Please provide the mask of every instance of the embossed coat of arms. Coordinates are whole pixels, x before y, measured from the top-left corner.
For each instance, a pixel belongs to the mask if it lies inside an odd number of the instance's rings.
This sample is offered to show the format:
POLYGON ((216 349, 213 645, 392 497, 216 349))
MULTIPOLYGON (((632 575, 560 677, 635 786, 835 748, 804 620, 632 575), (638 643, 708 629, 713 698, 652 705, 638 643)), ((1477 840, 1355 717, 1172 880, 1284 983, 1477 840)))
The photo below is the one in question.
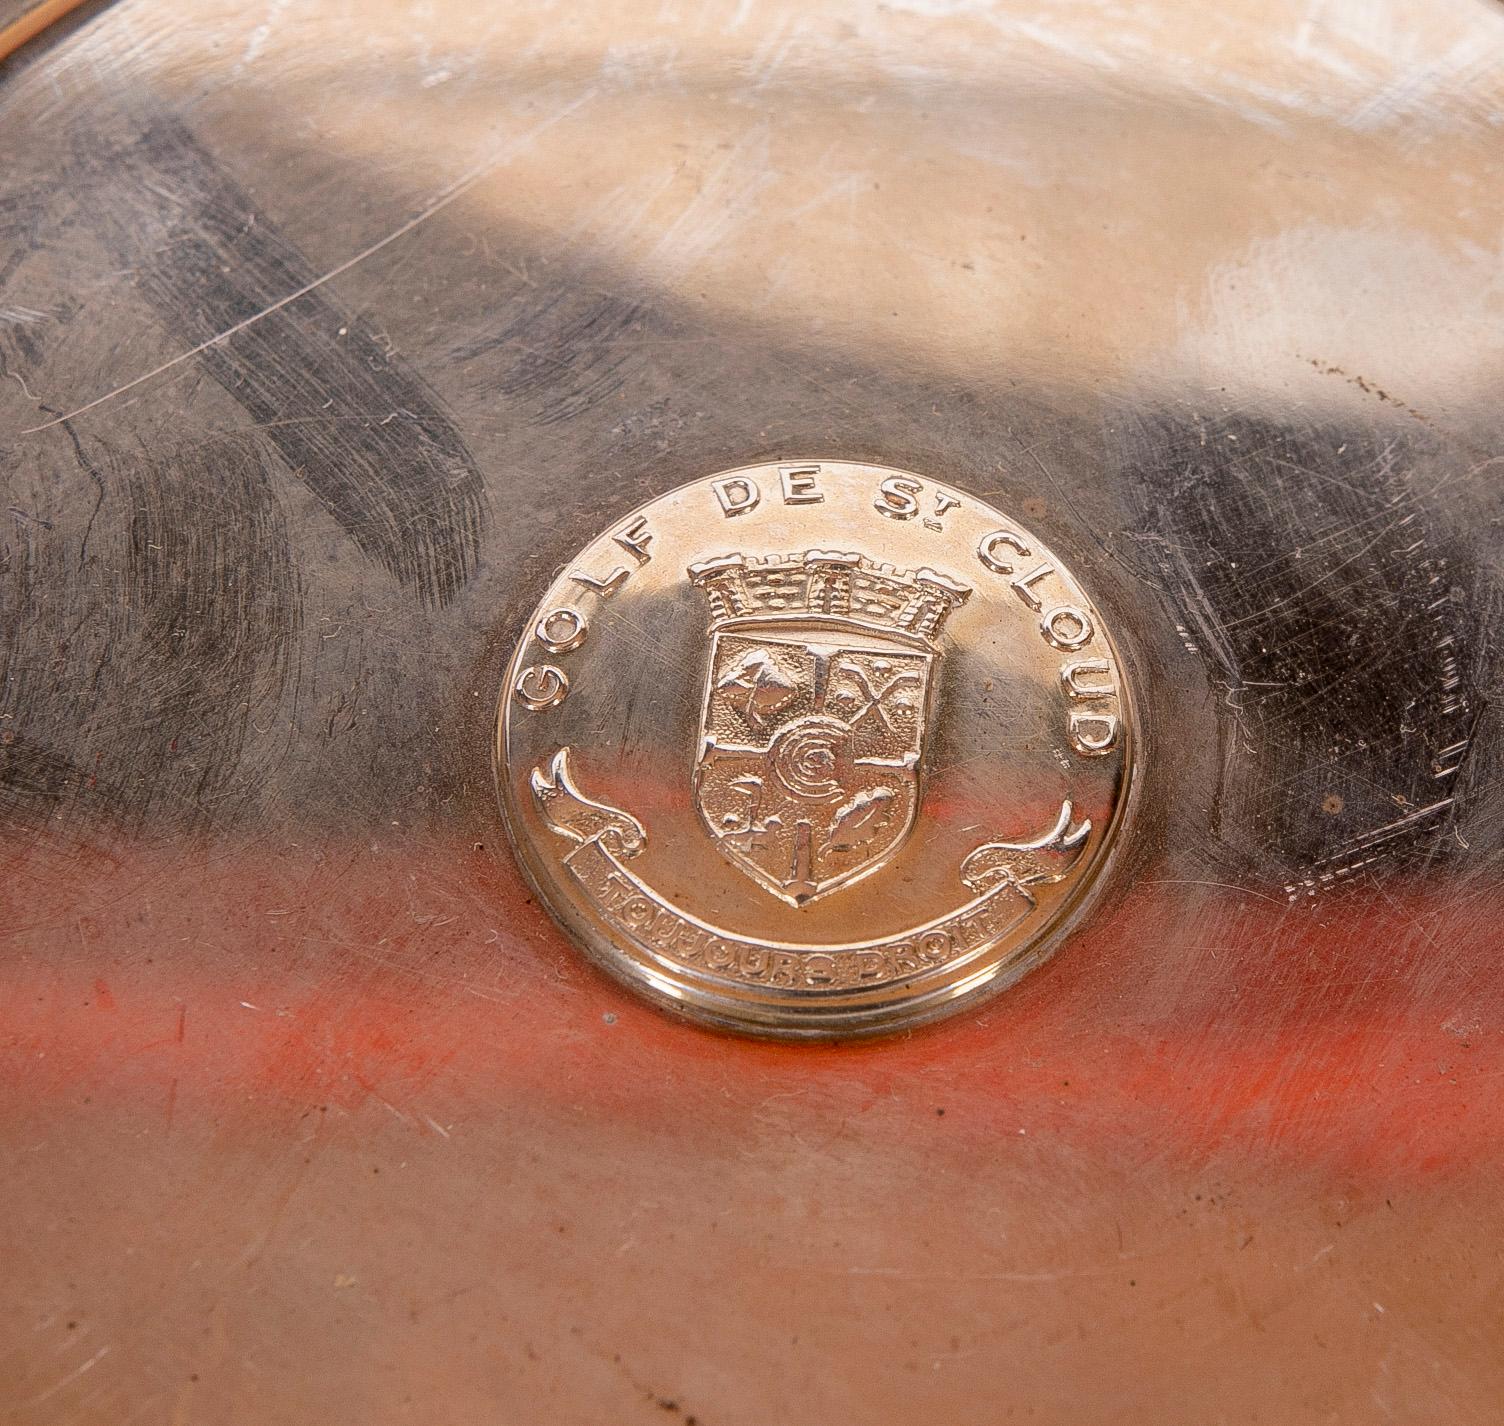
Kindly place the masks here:
POLYGON ((498 718, 498 773, 510 834, 551 909, 603 964, 663 1003, 716 1024, 803 1037, 872 1030, 927 1019, 1021 974, 1043 954, 1043 936, 1080 908, 1127 806, 1129 713, 1100 610, 1038 539, 974 496, 906 473, 838 461, 741 468, 683 486, 623 517, 558 574, 514 653, 498 718), (970 803, 940 793, 936 730, 950 748, 979 754, 961 781, 970 803), (1000 738, 995 701, 977 695, 1002 680, 1016 682, 1007 736, 1000 738), (690 649, 698 656, 698 688, 679 682, 690 649), (647 774, 656 797, 636 807, 635 784, 647 774), (642 640, 644 621, 663 619, 660 640, 642 640), (662 779, 666 757, 677 759, 681 777, 662 779), (1103 821, 1075 814, 1077 796, 1103 821))
POLYGON ((936 639, 947 616, 971 593, 966 586, 932 570, 902 571, 852 553, 812 550, 758 561, 735 554, 693 565, 688 573, 709 601, 711 645, 694 776, 695 802, 702 822, 724 856, 766 891, 799 906, 881 868, 909 834, 919 802, 919 770, 938 654, 936 639))

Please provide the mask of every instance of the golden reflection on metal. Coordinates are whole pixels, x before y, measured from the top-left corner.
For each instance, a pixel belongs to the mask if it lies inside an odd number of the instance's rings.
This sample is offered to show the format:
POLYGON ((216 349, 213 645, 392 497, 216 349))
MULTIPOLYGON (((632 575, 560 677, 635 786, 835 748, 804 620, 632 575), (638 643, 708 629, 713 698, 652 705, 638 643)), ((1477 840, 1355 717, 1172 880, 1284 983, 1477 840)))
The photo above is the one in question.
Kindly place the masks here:
POLYGON ((84 0, 44 0, 28 8, 16 18, 0 27, 0 61, 3 61, 56 22, 83 6, 84 0))
POLYGON ((872 465, 809 461, 748 467, 685 485, 632 513, 585 548, 547 590, 507 671, 498 724, 498 775, 507 824, 521 862, 554 915, 601 964, 647 993, 712 1022, 763 1033, 826 1035, 884 1030, 930 1018, 975 995, 1010 984, 1052 950, 1099 875, 1122 820, 1131 768, 1132 716, 1121 660, 1095 603, 1039 538, 973 496, 925 477, 872 465))

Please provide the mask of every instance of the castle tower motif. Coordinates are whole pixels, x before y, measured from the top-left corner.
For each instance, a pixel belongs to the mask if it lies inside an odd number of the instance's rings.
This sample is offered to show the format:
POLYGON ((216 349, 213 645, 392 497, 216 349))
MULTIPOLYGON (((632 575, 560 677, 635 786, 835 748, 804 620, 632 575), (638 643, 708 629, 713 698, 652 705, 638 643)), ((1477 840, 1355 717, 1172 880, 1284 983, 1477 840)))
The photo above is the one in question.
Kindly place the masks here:
POLYGON ((971 594, 970 587, 932 569, 904 570, 849 552, 813 550, 752 560, 740 553, 721 556, 689 566, 688 575, 705 594, 711 615, 710 634, 745 623, 830 622, 902 638, 932 650, 938 643, 945 621, 971 594))

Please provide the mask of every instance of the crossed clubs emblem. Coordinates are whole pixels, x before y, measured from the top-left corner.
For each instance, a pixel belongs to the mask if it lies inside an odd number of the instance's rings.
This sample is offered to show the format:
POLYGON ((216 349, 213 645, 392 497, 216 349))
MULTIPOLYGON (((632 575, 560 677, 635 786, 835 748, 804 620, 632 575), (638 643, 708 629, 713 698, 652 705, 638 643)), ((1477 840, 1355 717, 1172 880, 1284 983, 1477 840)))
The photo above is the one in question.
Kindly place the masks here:
POLYGON ((900 730, 890 713, 889 700, 898 690, 907 687, 924 687, 926 679, 923 673, 914 668, 902 668, 894 672, 886 661, 875 661, 871 675, 861 664, 849 659, 841 659, 834 664, 831 672, 850 679, 859 691, 860 700, 853 700, 855 707, 840 705, 830 710, 854 728, 870 712, 875 712, 887 734, 898 735, 900 730))

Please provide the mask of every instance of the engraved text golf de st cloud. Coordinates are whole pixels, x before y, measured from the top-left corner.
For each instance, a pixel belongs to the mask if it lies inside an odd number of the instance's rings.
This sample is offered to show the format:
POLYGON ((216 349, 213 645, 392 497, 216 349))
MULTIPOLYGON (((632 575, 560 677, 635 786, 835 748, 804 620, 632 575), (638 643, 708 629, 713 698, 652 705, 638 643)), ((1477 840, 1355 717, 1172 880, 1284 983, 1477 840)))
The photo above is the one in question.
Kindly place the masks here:
MULTIPOLYGON (((1114 750, 1122 730, 1113 663, 1081 652, 1095 637, 1093 618, 1019 532, 999 526, 977 540, 967 569, 895 568, 857 547, 808 547, 752 558, 727 541, 723 553, 696 560, 683 571, 705 600, 707 648, 697 736, 686 752, 688 787, 701 827, 723 858, 765 893, 792 907, 804 907, 881 872, 905 842, 921 799, 926 736, 935 709, 946 620, 984 584, 1011 590, 1042 644, 1056 656, 1062 742, 1076 757, 1095 760, 1114 750)), ((960 862, 955 906, 904 933, 827 950, 770 941, 716 927, 673 905, 632 871, 650 833, 632 812, 595 800, 577 784, 567 743, 532 770, 530 785, 539 813, 561 841, 562 865, 602 921, 648 954, 738 982, 771 987, 855 987, 915 975, 997 940, 1034 908, 1031 888, 1068 874, 1091 829, 1064 802, 1053 824, 1017 841, 983 840, 960 862)), ((640 514, 609 535, 618 558, 584 560, 567 575, 578 594, 541 612, 529 634, 539 656, 519 658, 512 694, 526 716, 546 718, 570 696, 571 666, 590 639, 592 614, 655 558, 653 521, 640 514)), ((787 465, 706 483, 706 509, 734 535, 735 521, 765 502, 817 507, 825 500, 819 465, 787 465)), ((958 498, 904 474, 874 479, 870 507, 886 519, 940 531, 958 498)))

